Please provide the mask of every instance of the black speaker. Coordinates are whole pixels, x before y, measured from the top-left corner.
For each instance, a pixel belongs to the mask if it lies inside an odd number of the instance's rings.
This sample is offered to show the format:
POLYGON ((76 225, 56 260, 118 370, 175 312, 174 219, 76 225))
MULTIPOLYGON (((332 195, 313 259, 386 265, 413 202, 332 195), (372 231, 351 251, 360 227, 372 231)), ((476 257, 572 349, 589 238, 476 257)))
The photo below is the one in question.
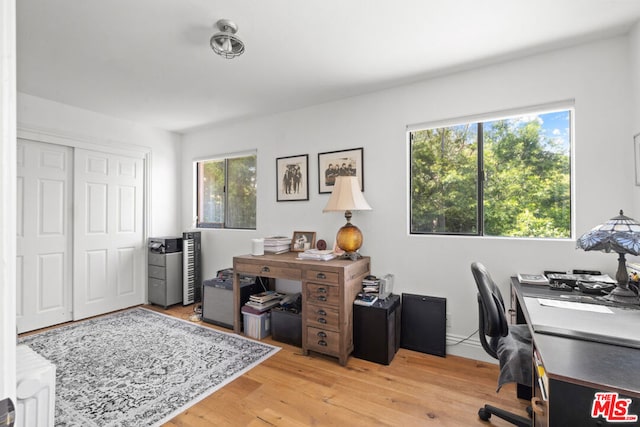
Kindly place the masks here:
POLYGON ((353 335, 354 345, 353 356, 359 358, 386 365, 390 364, 400 345, 401 312, 399 295, 389 295, 387 299, 377 301, 371 306, 353 305, 353 335))
POLYGON ((444 357, 446 353, 446 299, 442 298, 402 293, 402 314, 401 347, 407 349, 440 356, 444 357))

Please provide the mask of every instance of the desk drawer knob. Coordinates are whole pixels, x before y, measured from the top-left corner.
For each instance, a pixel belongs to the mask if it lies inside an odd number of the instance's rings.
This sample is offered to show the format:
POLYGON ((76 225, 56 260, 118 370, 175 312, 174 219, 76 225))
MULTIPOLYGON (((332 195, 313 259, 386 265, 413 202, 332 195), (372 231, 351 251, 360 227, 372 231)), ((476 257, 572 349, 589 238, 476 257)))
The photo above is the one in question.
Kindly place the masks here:
POLYGON ((327 320, 323 318, 319 318, 318 317, 317 322, 324 324, 328 323, 327 322, 327 320))
POLYGON ((327 300, 326 296, 319 296, 318 295, 317 300, 325 302, 327 300))
POLYGON ((320 338, 326 338, 327 336, 327 334, 325 332, 321 331, 317 333, 317 336, 320 338))
POLYGON ((326 279, 326 275, 323 273, 318 273, 316 276, 317 279, 326 279))
POLYGON ((327 342, 323 340, 319 340, 318 343, 321 346, 327 346, 327 342))
POLYGON ((270 270, 268 266, 264 266, 262 269, 262 272, 270 272, 270 270))
POLYGON ((320 293, 325 294, 327 293, 327 289, 325 288, 321 288, 323 287, 319 288, 318 287, 317 292, 320 293))
POLYGON ((317 312, 318 315, 322 316, 326 316, 326 314, 327 314, 325 310, 321 309, 320 308, 317 312))

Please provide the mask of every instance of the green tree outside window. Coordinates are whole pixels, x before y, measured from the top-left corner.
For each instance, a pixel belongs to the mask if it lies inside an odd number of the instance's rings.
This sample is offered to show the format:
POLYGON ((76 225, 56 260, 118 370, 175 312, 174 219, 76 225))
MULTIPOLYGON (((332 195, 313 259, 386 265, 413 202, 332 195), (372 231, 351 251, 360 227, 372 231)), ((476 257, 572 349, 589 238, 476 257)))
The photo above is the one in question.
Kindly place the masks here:
POLYGON ((411 234, 450 234, 550 238, 569 238, 571 231, 571 110, 563 110, 468 124, 420 130, 410 132, 411 174, 411 234))
POLYGON ((197 207, 198 217, 197 226, 203 228, 223 228, 256 229, 256 196, 257 192, 256 173, 257 155, 246 156, 197 162, 197 207))

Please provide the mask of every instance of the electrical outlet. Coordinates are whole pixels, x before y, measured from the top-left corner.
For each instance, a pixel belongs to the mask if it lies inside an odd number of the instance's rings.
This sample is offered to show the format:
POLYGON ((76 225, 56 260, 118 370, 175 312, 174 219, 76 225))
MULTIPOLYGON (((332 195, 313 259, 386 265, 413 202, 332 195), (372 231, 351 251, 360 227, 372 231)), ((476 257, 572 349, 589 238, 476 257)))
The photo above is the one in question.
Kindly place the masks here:
POLYGON ((447 328, 451 328, 452 324, 451 318, 451 314, 450 313, 446 313, 446 326, 447 328))

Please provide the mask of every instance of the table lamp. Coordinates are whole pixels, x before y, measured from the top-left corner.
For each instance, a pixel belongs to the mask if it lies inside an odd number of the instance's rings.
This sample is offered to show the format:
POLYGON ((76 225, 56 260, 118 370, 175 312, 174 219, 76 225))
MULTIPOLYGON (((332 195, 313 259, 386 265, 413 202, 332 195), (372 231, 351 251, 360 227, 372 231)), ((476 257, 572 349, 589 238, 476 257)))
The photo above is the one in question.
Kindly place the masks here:
POLYGON ((640 255, 640 224, 631 218, 624 216, 621 209, 620 214, 604 223, 595 227, 591 230, 580 237, 577 241, 577 247, 586 251, 597 250, 609 253, 614 252, 618 253, 618 267, 616 275, 617 287, 602 299, 616 303, 629 304, 638 304, 640 301, 638 296, 628 285, 629 279, 626 267, 625 254, 640 255))
POLYGON ((360 257, 357 251, 362 246, 363 238, 362 234, 359 228, 350 223, 352 215, 351 211, 358 210, 370 210, 372 209, 365 199, 360 189, 360 185, 356 176, 338 176, 336 178, 333 190, 327 204, 322 212, 344 211, 347 222, 338 232, 336 236, 336 243, 339 248, 345 251, 345 256, 353 260, 360 257))

